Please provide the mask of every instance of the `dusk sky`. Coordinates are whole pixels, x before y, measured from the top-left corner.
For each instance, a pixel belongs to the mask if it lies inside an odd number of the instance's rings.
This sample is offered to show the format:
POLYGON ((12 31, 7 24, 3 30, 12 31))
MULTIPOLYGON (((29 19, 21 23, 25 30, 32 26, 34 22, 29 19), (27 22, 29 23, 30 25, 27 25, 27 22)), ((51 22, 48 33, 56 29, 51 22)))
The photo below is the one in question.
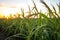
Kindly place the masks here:
MULTIPOLYGON (((9 12, 10 13, 20 12, 20 8, 24 8, 26 12, 27 10, 28 12, 28 4, 32 9, 33 5, 33 4, 31 0, 0 0, 0 13, 4 13, 2 14, 7 13, 6 16, 9 12), (8 8, 9 11, 8 12, 6 11, 8 8)), ((56 4, 59 4, 59 0, 44 0, 50 7, 52 10, 51 4, 55 6, 55 8, 58 9, 56 4)), ((34 1, 36 4, 39 11, 41 10, 45 12, 46 12, 46 10, 44 6, 45 5, 41 5, 43 4, 39 1, 41 0, 34 0, 34 1)), ((57 11, 58 11, 59 10, 57 10, 57 11)))

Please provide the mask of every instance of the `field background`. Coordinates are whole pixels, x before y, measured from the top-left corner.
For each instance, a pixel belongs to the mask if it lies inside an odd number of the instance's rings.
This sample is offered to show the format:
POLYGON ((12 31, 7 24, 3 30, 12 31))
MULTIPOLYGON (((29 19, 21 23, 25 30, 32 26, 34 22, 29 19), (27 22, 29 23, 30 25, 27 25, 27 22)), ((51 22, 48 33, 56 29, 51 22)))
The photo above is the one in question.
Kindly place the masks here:
POLYGON ((42 0, 41 1, 41 3, 44 4, 45 7, 47 8, 48 12, 49 13, 45 14, 42 12, 41 11, 39 12, 34 1, 32 1, 34 5, 33 9, 31 10, 29 5, 28 7, 29 9, 29 14, 26 18, 24 15, 24 9, 21 9, 22 14, 22 18, 21 19, 20 14, 17 13, 17 16, 15 15, 14 14, 15 18, 12 17, 14 16, 9 15, 11 16, 7 19, 8 18, 0 18, 0 40, 60 40, 60 4, 57 4, 57 5, 59 9, 58 8, 59 12, 57 13, 55 8, 52 4, 52 9, 53 7, 54 11, 53 13, 52 11, 48 5, 42 0), (34 12, 31 11, 33 10, 34 12), (32 12, 33 14, 30 13, 32 12))

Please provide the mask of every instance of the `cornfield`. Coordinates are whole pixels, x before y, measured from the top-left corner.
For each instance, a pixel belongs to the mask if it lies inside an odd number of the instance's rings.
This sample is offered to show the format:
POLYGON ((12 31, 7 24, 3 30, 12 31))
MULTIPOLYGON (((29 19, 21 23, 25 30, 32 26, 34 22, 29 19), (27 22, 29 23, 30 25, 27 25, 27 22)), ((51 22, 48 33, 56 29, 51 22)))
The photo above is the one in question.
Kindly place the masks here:
POLYGON ((59 13, 57 13, 55 8, 52 4, 52 9, 53 7, 54 11, 53 13, 52 11, 48 5, 42 0, 41 1, 42 4, 46 7, 48 11, 47 15, 46 15, 40 11, 40 13, 38 10, 34 1, 32 0, 32 1, 34 5, 33 9, 32 9, 31 11, 31 9, 29 5, 28 7, 29 11, 28 13, 30 14, 26 17, 24 16, 24 12, 25 13, 23 8, 21 9, 22 15, 23 18, 20 18, 20 14, 18 14, 18 16, 14 18, 12 18, 12 16, 8 19, 5 18, 1 19, 0 20, 0 32, 3 32, 1 33, 5 35, 5 37, 3 36, 1 40, 56 40, 60 40, 60 14, 59 16, 60 12, 60 4, 57 4, 57 5, 59 9, 59 13), (32 12, 32 11, 33 10, 34 12, 32 12), (31 17, 34 16, 33 18, 31 17), (34 9, 35 9, 36 10, 34 10, 34 9), (32 13, 34 14, 31 14, 32 13), (36 17, 38 18, 35 18, 36 17), (4 38, 5 39, 3 39, 3 38, 4 38))

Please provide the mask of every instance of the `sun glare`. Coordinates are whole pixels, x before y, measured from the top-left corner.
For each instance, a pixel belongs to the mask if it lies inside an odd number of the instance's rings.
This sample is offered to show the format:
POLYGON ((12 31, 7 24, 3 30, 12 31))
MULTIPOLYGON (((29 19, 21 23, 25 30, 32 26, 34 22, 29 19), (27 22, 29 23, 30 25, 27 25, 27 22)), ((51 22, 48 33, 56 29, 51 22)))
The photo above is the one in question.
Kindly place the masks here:
POLYGON ((11 14, 15 14, 20 11, 18 8, 14 8, 4 7, 0 7, 0 14, 3 14, 1 15, 7 17, 11 14))

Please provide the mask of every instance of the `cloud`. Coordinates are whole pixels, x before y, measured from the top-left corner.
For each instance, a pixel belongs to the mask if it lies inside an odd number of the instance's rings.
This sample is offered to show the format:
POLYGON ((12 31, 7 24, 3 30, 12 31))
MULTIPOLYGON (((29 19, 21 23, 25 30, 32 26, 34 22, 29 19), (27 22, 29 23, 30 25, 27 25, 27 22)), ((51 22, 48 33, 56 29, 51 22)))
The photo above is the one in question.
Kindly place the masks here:
POLYGON ((5 7, 16 8, 16 5, 9 3, 0 2, 0 7, 5 7))
POLYGON ((0 6, 4 6, 6 4, 2 2, 1 1, 0 6))

